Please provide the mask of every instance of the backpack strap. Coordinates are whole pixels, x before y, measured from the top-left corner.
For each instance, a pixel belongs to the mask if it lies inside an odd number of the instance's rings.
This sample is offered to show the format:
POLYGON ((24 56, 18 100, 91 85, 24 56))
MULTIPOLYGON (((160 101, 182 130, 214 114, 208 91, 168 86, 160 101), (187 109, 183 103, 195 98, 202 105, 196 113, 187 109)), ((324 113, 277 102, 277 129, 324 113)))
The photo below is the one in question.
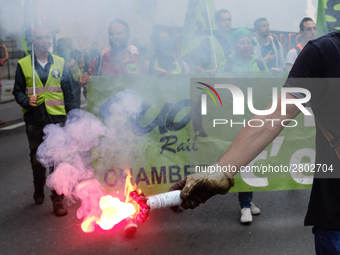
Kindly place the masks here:
POLYGON ((315 118, 317 125, 319 126, 323 133, 330 145, 335 151, 337 155, 338 159, 340 159, 340 139, 337 137, 332 135, 324 125, 315 118))
POLYGON ((297 55, 299 55, 303 48, 301 44, 300 42, 298 45, 295 45, 297 46, 293 48, 296 49, 297 53, 297 55))

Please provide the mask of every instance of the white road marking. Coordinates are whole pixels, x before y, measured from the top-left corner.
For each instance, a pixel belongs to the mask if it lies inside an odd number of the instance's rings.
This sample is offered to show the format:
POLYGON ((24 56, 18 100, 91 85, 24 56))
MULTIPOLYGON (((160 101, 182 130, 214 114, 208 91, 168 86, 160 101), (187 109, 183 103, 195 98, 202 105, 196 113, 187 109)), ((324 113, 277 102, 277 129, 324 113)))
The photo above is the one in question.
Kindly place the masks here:
POLYGON ((6 127, 0 128, 0 130, 11 130, 25 125, 25 123, 23 122, 19 122, 21 123, 14 124, 6 127))

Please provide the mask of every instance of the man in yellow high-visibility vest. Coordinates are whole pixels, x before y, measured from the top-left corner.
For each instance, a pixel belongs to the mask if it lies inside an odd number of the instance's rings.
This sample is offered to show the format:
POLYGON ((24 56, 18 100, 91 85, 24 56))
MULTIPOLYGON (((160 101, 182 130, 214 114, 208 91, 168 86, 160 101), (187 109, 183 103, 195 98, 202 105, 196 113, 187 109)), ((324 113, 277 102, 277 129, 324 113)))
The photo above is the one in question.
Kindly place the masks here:
MULTIPOLYGON (((33 197, 36 204, 42 204, 44 200, 44 188, 46 177, 46 169, 36 160, 36 155, 38 147, 43 141, 43 129, 47 124, 56 123, 64 124, 67 112, 76 107, 74 93, 72 87, 72 76, 69 70, 65 65, 64 59, 50 53, 49 49, 51 46, 51 38, 50 31, 46 28, 40 27, 33 30, 31 40, 34 47, 35 89, 33 85, 33 69, 32 56, 29 55, 19 60, 16 72, 13 94, 17 102, 23 109, 24 119, 26 126, 26 132, 28 139, 30 151, 30 159, 33 172, 34 186, 35 189, 33 197)), ((63 203, 63 194, 58 194, 53 189, 51 197, 52 200, 54 213, 58 216, 65 216, 68 212, 63 203)))

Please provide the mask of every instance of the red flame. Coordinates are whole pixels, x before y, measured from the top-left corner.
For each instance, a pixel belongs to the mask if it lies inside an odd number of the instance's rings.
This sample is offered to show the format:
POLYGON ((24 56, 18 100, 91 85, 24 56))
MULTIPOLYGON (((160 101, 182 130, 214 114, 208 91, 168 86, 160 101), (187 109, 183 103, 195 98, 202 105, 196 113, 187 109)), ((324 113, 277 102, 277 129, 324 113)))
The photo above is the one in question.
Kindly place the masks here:
POLYGON ((124 194, 126 197, 125 202, 121 202, 118 198, 104 194, 98 181, 92 179, 81 183, 77 187, 77 194, 82 200, 82 204, 77 213, 78 218, 84 218, 84 219, 81 225, 82 230, 87 233, 93 232, 95 228, 95 224, 99 225, 102 229, 107 230, 112 228, 121 221, 129 217, 133 218, 133 216, 139 214, 139 205, 128 195, 136 189, 136 185, 132 186, 131 181, 131 175, 129 170, 125 170, 127 174, 124 194))

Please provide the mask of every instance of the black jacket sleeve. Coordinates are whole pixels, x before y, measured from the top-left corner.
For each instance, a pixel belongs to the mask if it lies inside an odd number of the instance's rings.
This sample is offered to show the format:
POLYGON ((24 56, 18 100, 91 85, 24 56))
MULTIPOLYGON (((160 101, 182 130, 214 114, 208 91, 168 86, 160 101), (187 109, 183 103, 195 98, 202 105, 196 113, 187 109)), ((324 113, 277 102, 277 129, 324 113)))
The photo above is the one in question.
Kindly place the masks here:
POLYGON ((31 106, 29 104, 29 98, 26 93, 26 80, 20 65, 18 63, 15 76, 15 80, 13 92, 12 94, 14 95, 16 101, 22 108, 27 109, 31 108, 31 106))

